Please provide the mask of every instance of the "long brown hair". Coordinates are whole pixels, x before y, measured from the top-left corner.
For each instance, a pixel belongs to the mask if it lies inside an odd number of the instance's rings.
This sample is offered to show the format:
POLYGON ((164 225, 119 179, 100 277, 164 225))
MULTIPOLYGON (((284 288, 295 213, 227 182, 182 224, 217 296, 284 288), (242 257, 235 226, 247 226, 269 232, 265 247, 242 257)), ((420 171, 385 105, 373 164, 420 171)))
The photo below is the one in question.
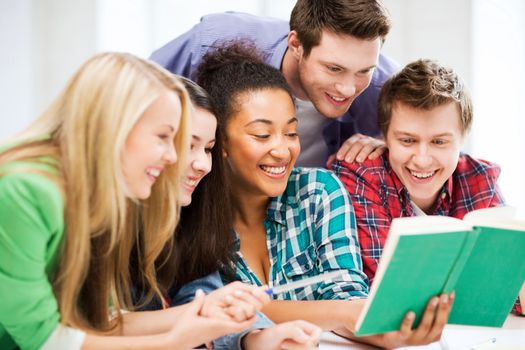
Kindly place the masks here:
MULTIPOLYGON (((174 296, 181 287, 190 282, 219 270, 232 279, 234 274, 232 267, 235 261, 234 246, 233 219, 229 183, 226 173, 226 166, 222 152, 223 137, 220 128, 216 128, 215 145, 211 150, 212 170, 202 179, 192 195, 191 205, 182 208, 180 220, 174 236, 166 246, 163 252, 156 262, 158 280, 164 294, 174 296)), ((183 83, 195 109, 202 109, 216 116, 216 110, 212 99, 205 90, 190 80, 181 77, 183 83)), ((144 281, 134 278, 134 285, 139 308, 144 307, 148 300, 144 296, 144 281)), ((162 303, 155 299, 154 304, 150 304, 147 308, 157 308, 162 303)), ((131 265, 136 267, 135 260, 131 265)))

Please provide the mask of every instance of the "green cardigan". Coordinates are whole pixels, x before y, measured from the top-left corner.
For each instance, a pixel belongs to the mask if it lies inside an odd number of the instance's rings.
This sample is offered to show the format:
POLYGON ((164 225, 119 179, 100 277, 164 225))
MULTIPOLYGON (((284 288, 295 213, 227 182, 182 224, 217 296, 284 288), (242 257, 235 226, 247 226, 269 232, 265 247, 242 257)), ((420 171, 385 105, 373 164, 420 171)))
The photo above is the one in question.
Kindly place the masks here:
POLYGON ((42 346, 60 322, 57 303, 50 281, 57 268, 57 263, 60 247, 64 232, 64 201, 59 188, 51 179, 41 172, 50 172, 56 174, 57 170, 53 166, 38 163, 14 162, 0 167, 0 350, 16 349, 37 349, 42 346))

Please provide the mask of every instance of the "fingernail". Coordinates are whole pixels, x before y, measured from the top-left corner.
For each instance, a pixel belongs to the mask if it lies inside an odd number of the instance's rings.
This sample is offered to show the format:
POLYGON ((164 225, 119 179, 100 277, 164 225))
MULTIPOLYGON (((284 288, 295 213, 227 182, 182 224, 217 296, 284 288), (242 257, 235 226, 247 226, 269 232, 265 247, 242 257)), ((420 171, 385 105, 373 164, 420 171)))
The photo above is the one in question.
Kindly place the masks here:
POLYGON ((441 303, 443 304, 447 304, 448 302, 449 297, 447 296, 449 295, 445 294, 441 296, 441 303))
POLYGON ((439 301, 440 300, 436 297, 433 297, 431 301, 431 305, 432 307, 436 307, 439 301))
POLYGON ((234 295, 239 297, 240 296, 244 295, 243 294, 243 292, 238 290, 236 290, 235 292, 234 290, 234 295))
POLYGON ((358 157, 357 156, 356 161, 360 163, 363 162, 363 158, 362 157, 358 157))

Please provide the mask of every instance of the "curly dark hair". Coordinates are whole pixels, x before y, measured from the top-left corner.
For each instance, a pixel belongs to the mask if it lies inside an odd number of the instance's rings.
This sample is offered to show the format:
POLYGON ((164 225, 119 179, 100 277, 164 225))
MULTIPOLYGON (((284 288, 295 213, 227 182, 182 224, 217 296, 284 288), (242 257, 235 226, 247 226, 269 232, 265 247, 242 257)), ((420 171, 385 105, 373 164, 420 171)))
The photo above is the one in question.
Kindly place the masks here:
POLYGON ((280 71, 264 63, 265 58, 251 41, 243 39, 234 41, 228 41, 218 45, 204 56, 202 62, 197 69, 196 80, 212 97, 215 103, 220 126, 224 130, 230 117, 239 111, 241 103, 239 99, 240 95, 247 92, 258 91, 268 89, 279 89, 287 92, 293 101, 292 93, 285 79, 280 71))

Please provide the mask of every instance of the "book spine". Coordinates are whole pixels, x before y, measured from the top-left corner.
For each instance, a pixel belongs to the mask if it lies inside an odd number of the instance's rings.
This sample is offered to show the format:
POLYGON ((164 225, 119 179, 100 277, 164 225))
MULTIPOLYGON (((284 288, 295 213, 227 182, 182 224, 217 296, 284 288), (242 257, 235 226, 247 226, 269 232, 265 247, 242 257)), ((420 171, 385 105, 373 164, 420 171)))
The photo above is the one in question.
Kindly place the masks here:
POLYGON ((465 236, 462 247, 459 252, 459 254, 451 269, 442 291, 444 293, 449 293, 454 291, 457 281, 462 272, 465 265, 479 236, 481 230, 475 226, 472 231, 468 232, 465 236))

